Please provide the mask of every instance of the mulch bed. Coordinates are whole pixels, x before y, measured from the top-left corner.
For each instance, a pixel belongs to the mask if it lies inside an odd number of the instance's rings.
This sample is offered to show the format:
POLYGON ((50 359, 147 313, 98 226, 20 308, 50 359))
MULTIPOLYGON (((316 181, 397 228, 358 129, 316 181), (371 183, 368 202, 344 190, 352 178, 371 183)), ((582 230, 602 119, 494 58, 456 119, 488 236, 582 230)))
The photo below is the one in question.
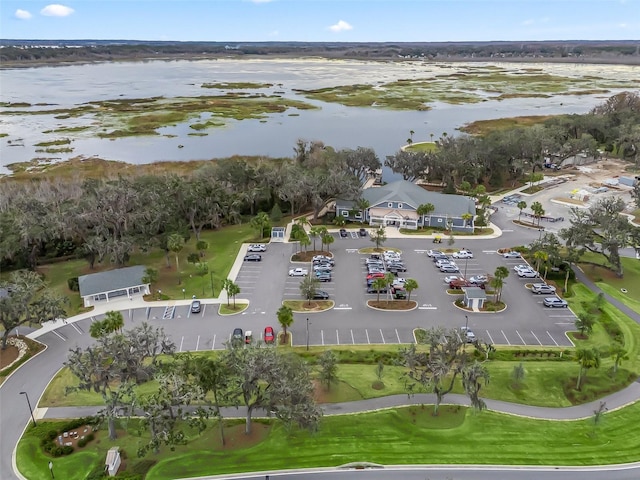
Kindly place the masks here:
POLYGON ((7 345, 7 348, 3 350, 0 349, 0 370, 4 369, 7 366, 17 359, 19 352, 18 348, 12 345, 7 345))

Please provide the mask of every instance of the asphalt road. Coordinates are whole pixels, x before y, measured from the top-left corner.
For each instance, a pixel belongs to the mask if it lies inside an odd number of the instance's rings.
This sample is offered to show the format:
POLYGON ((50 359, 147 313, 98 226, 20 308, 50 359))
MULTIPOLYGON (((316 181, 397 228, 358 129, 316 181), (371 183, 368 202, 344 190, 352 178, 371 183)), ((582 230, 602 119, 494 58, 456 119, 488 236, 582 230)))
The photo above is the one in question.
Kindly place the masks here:
MULTIPOLYGON (((505 312, 496 314, 472 314, 461 311, 453 306, 453 299, 446 294, 442 276, 422 252, 434 246, 426 240, 413 239, 389 240, 386 245, 401 248, 410 270, 404 276, 415 278, 421 287, 412 296, 421 308, 393 316, 367 308, 364 278, 364 262, 354 249, 373 245, 366 239, 349 237, 345 239, 337 238, 331 249, 336 257, 335 281, 322 285, 336 302, 336 308, 328 312, 310 315, 297 315, 292 329, 295 345, 306 344, 306 318, 309 318, 309 342, 314 345, 411 342, 413 328, 440 325, 458 327, 464 324, 466 313, 469 317, 469 326, 480 336, 496 344, 531 345, 569 345, 564 332, 572 328, 573 322, 570 312, 563 310, 549 310, 540 305, 540 299, 524 288, 524 282, 512 273, 502 295, 509 307, 505 312)), ((295 298, 298 280, 287 276, 293 246, 288 244, 271 245, 262 262, 244 263, 236 280, 242 289, 241 297, 252 300, 249 310, 240 315, 220 317, 214 307, 205 305, 200 314, 191 314, 187 306, 172 308, 152 307, 123 310, 126 329, 145 320, 155 325, 162 325, 180 351, 221 349, 235 327, 254 331, 254 338, 259 338, 265 325, 277 325, 275 314, 283 298, 295 298)), ((50 380, 62 365, 71 347, 91 344, 88 331, 92 318, 66 325, 39 338, 47 346, 46 350, 23 366, 0 387, 0 471, 2 479, 16 479, 12 466, 12 452, 30 417, 25 398, 18 393, 25 390, 30 396, 31 404, 35 406, 50 380)), ((458 241, 454 247, 467 247, 475 253, 475 258, 466 264, 467 274, 493 272, 498 265, 511 264, 494 253, 498 248, 529 243, 539 232, 521 228, 509 228, 510 214, 499 210, 492 220, 503 228, 503 236, 499 239, 458 241)), ((505 478, 503 470, 488 470, 476 467, 460 470, 420 468, 415 475, 403 469, 401 478, 505 478)), ((506 469, 508 478, 604 478, 602 469, 592 477, 585 471, 536 470, 532 472, 506 469)), ((398 478, 398 474, 386 469, 382 471, 331 472, 313 473, 318 478, 346 478, 356 474, 367 478, 398 478)), ((617 479, 640 478, 638 470, 607 470, 606 478, 617 479)), ((302 478, 297 474, 286 478, 302 478)), ((254 476, 233 478, 264 478, 254 476)))

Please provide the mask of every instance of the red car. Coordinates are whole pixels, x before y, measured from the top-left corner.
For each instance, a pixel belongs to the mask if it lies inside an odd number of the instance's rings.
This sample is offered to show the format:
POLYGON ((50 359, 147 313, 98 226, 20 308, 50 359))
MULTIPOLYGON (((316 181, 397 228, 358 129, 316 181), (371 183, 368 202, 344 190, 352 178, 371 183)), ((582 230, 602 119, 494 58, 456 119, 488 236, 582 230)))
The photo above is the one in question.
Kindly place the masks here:
POLYGON ((367 280, 379 278, 384 278, 386 274, 382 273, 370 273, 372 274, 368 274, 366 278, 367 280))
POLYGON ((270 344, 274 343, 275 339, 274 331, 272 327, 268 326, 264 328, 264 341, 266 344, 270 344))

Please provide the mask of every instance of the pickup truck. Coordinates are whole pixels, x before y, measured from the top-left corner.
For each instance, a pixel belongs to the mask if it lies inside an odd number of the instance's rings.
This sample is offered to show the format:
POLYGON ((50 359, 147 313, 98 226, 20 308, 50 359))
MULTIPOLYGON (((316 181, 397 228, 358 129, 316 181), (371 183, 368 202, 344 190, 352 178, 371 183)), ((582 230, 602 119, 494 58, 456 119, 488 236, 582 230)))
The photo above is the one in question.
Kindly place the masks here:
POLYGON ((297 268, 289 270, 289 276, 298 276, 296 277, 307 276, 308 274, 308 270, 306 269, 300 268, 297 268))
POLYGON ((467 287, 475 287, 483 289, 485 289, 485 284, 480 284, 472 283, 468 281, 464 280, 460 279, 462 280, 454 280, 449 283, 449 288, 452 289, 461 289, 467 287))

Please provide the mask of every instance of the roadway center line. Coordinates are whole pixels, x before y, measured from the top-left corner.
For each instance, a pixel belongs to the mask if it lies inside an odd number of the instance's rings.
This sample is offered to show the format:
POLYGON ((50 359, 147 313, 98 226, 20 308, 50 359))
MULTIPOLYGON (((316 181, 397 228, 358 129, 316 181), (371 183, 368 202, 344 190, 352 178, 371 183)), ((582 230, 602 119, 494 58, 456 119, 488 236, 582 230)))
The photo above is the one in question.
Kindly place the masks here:
POLYGON ((196 349, 194 350, 198 351, 199 349, 200 335, 199 334, 197 338, 196 349))
POLYGON ((503 330, 501 330, 501 332, 503 335, 508 344, 508 345, 512 345, 511 344, 508 339, 503 330))
POLYGON ((551 339, 555 344, 556 346, 560 346, 559 345, 547 330, 546 332, 551 339))
POLYGON ((487 329, 486 332, 490 340, 491 344, 495 344, 495 343, 491 335, 487 329))
POLYGON ((365 330, 367 341, 367 343, 370 344, 370 341, 368 331, 366 328, 365 330))
POLYGON ((183 344, 184 340, 184 336, 182 336, 179 349, 179 352, 182 352, 183 344))
POLYGON ((386 344, 382 330, 383 329, 379 329, 379 331, 380 331, 383 344, 386 344))
POLYGON ((213 337, 211 350, 214 350, 215 346, 216 334, 214 334, 214 337, 213 337))
POLYGON ((542 343, 538 338, 532 330, 531 332, 534 337, 538 342, 542 347, 542 343))
POLYGON ((526 346, 526 343, 518 331, 516 330, 517 335, 518 335, 521 340, 524 346, 525 344, 526 346))

